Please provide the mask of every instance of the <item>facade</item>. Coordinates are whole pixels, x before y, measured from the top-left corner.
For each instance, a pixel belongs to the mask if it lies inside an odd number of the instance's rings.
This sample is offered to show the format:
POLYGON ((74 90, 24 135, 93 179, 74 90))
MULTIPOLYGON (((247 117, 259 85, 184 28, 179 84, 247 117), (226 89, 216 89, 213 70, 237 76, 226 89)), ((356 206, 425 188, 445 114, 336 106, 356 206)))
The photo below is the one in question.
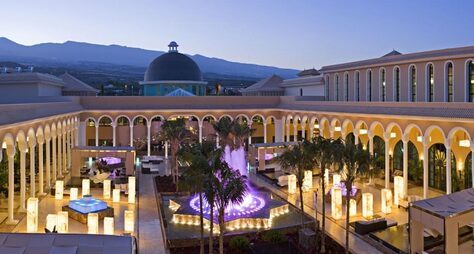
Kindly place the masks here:
POLYGON ((395 51, 379 58, 322 67, 321 71, 324 75, 324 79, 326 91, 326 100, 335 101, 380 101, 403 102, 474 102, 474 46, 464 47, 405 54, 401 54, 395 51))
POLYGON ((308 70, 304 70, 299 73, 297 78, 284 80, 281 85, 284 90, 284 96, 313 96, 315 99, 324 100, 324 80, 320 72, 314 69, 310 69, 308 70))
POLYGON ((198 65, 189 57, 178 52, 178 44, 173 41, 168 45, 169 51, 153 60, 150 64, 144 76, 144 80, 139 83, 143 88, 143 95, 148 96, 165 96, 177 89, 182 89, 195 95, 202 96, 206 94, 206 88, 207 82, 203 81, 202 73, 198 65))

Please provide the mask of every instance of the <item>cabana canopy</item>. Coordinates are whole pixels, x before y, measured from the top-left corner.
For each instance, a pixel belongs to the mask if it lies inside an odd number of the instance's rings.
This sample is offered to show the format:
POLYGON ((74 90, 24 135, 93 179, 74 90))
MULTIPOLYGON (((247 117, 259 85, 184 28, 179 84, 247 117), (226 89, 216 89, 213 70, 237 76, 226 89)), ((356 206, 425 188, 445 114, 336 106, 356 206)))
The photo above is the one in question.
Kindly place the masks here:
POLYGON ((410 253, 421 253, 424 247, 423 230, 426 228, 434 229, 444 235, 445 247, 445 253, 458 253, 458 232, 459 228, 465 226, 474 222, 474 189, 470 188, 462 191, 434 198, 412 202, 409 209, 410 237, 410 253))
POLYGON ((82 147, 76 147, 72 149, 72 176, 76 177, 80 176, 80 169, 82 165, 81 162, 83 158, 94 157, 98 158, 105 157, 110 157, 123 158, 125 162, 125 166, 127 175, 134 175, 134 165, 136 153, 134 147, 126 146, 122 147, 92 146, 84 146, 82 147))

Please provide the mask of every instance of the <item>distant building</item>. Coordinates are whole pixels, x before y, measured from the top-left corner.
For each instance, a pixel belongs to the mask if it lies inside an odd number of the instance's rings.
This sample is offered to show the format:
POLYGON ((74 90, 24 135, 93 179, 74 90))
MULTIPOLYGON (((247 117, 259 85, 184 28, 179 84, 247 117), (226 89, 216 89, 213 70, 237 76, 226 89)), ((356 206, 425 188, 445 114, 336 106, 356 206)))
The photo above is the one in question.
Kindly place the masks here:
POLYGON ((281 86, 283 80, 284 79, 277 75, 273 75, 269 77, 259 81, 256 83, 246 88, 241 90, 242 95, 245 96, 280 96, 284 95, 284 90, 281 86))
POLYGON ((195 95, 202 96, 206 95, 206 88, 207 82, 203 81, 203 77, 199 66, 189 57, 178 52, 178 44, 173 41, 168 45, 169 49, 169 52, 162 55, 153 60, 146 71, 143 81, 140 82, 143 88, 143 95, 148 96, 166 96, 179 88, 195 95))
POLYGON ((99 91, 86 84, 67 73, 57 77, 53 75, 41 73, 29 72, 6 72, 0 74, 0 85, 2 101, 9 102, 20 101, 37 98, 37 97, 56 96, 96 96, 99 91))
POLYGON ((304 70, 299 73, 297 78, 289 79, 283 81, 281 86, 284 90, 284 96, 313 96, 320 97, 321 100, 324 100, 324 81, 323 77, 320 72, 313 68, 313 69, 304 70))

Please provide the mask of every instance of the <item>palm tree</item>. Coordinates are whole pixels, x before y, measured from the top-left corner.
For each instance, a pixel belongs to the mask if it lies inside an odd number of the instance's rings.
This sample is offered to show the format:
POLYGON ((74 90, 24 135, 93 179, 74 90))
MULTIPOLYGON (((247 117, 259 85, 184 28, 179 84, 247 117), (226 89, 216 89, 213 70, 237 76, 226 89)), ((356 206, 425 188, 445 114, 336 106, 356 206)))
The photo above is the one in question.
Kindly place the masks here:
POLYGON ((206 172, 211 172, 209 162, 211 153, 214 149, 214 144, 208 141, 203 141, 203 144, 193 144, 189 146, 184 146, 180 149, 179 153, 181 154, 180 158, 190 164, 190 167, 183 173, 184 177, 184 187, 192 193, 199 195, 199 205, 200 227, 200 254, 204 254, 204 228, 203 205, 203 201, 206 179, 206 172))
POLYGON ((365 173, 369 169, 371 157, 369 152, 363 149, 361 144, 357 145, 350 143, 346 143, 343 149, 342 158, 344 166, 339 169, 340 173, 345 176, 346 198, 346 253, 349 253, 349 236, 350 202, 351 196, 352 186, 357 177, 365 173))
POLYGON ((216 170, 215 175, 211 183, 214 187, 215 193, 214 199, 216 208, 218 212, 219 232, 219 253, 224 254, 223 243, 224 243, 223 238, 225 231, 225 209, 232 203, 238 203, 242 202, 247 191, 246 180, 241 176, 239 172, 230 168, 225 161, 221 160, 222 150, 218 149, 215 157, 213 161, 213 166, 216 170))
POLYGON ((246 123, 240 122, 236 119, 232 120, 228 117, 224 117, 219 120, 213 123, 213 127, 216 132, 219 136, 219 145, 222 147, 230 146, 231 150, 236 149, 243 147, 245 143, 245 139, 246 139, 252 134, 253 130, 246 123))
POLYGON ((330 167, 335 164, 339 164, 341 160, 340 145, 343 142, 339 139, 335 140, 319 136, 312 139, 311 145, 311 149, 314 154, 315 158, 315 162, 319 165, 321 172, 321 178, 322 202, 322 207, 321 240, 321 247, 320 252, 325 254, 325 225, 326 217, 325 202, 324 197, 326 193, 325 174, 326 169, 330 167))
POLYGON ((184 144, 194 138, 192 132, 186 128, 186 123, 184 118, 178 118, 174 120, 165 120, 161 126, 161 130, 158 134, 160 141, 167 141, 170 143, 172 162, 172 174, 173 182, 176 186, 176 191, 178 191, 178 184, 179 170, 178 159, 177 157, 179 148, 184 144))
POLYGON ((287 147, 285 151, 281 155, 276 158, 277 161, 281 166, 284 170, 296 176, 297 181, 299 190, 300 201, 301 217, 301 227, 304 228, 304 211, 303 192, 302 188, 303 186, 304 174, 306 170, 312 170, 315 164, 315 155, 311 149, 311 144, 307 141, 303 141, 291 147, 287 147))

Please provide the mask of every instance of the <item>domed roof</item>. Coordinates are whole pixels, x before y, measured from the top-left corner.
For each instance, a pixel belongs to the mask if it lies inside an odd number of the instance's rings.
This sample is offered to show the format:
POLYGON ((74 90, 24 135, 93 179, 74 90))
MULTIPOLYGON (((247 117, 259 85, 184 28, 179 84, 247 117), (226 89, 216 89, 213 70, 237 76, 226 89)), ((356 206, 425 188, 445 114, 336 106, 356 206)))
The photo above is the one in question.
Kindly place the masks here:
POLYGON ((170 49, 169 52, 162 55, 154 59, 150 64, 145 74, 144 81, 164 81, 168 80, 179 81, 201 81, 203 80, 201 71, 197 64, 189 57, 185 55, 178 52, 177 49, 178 46, 176 42, 171 42, 169 46, 170 49))

